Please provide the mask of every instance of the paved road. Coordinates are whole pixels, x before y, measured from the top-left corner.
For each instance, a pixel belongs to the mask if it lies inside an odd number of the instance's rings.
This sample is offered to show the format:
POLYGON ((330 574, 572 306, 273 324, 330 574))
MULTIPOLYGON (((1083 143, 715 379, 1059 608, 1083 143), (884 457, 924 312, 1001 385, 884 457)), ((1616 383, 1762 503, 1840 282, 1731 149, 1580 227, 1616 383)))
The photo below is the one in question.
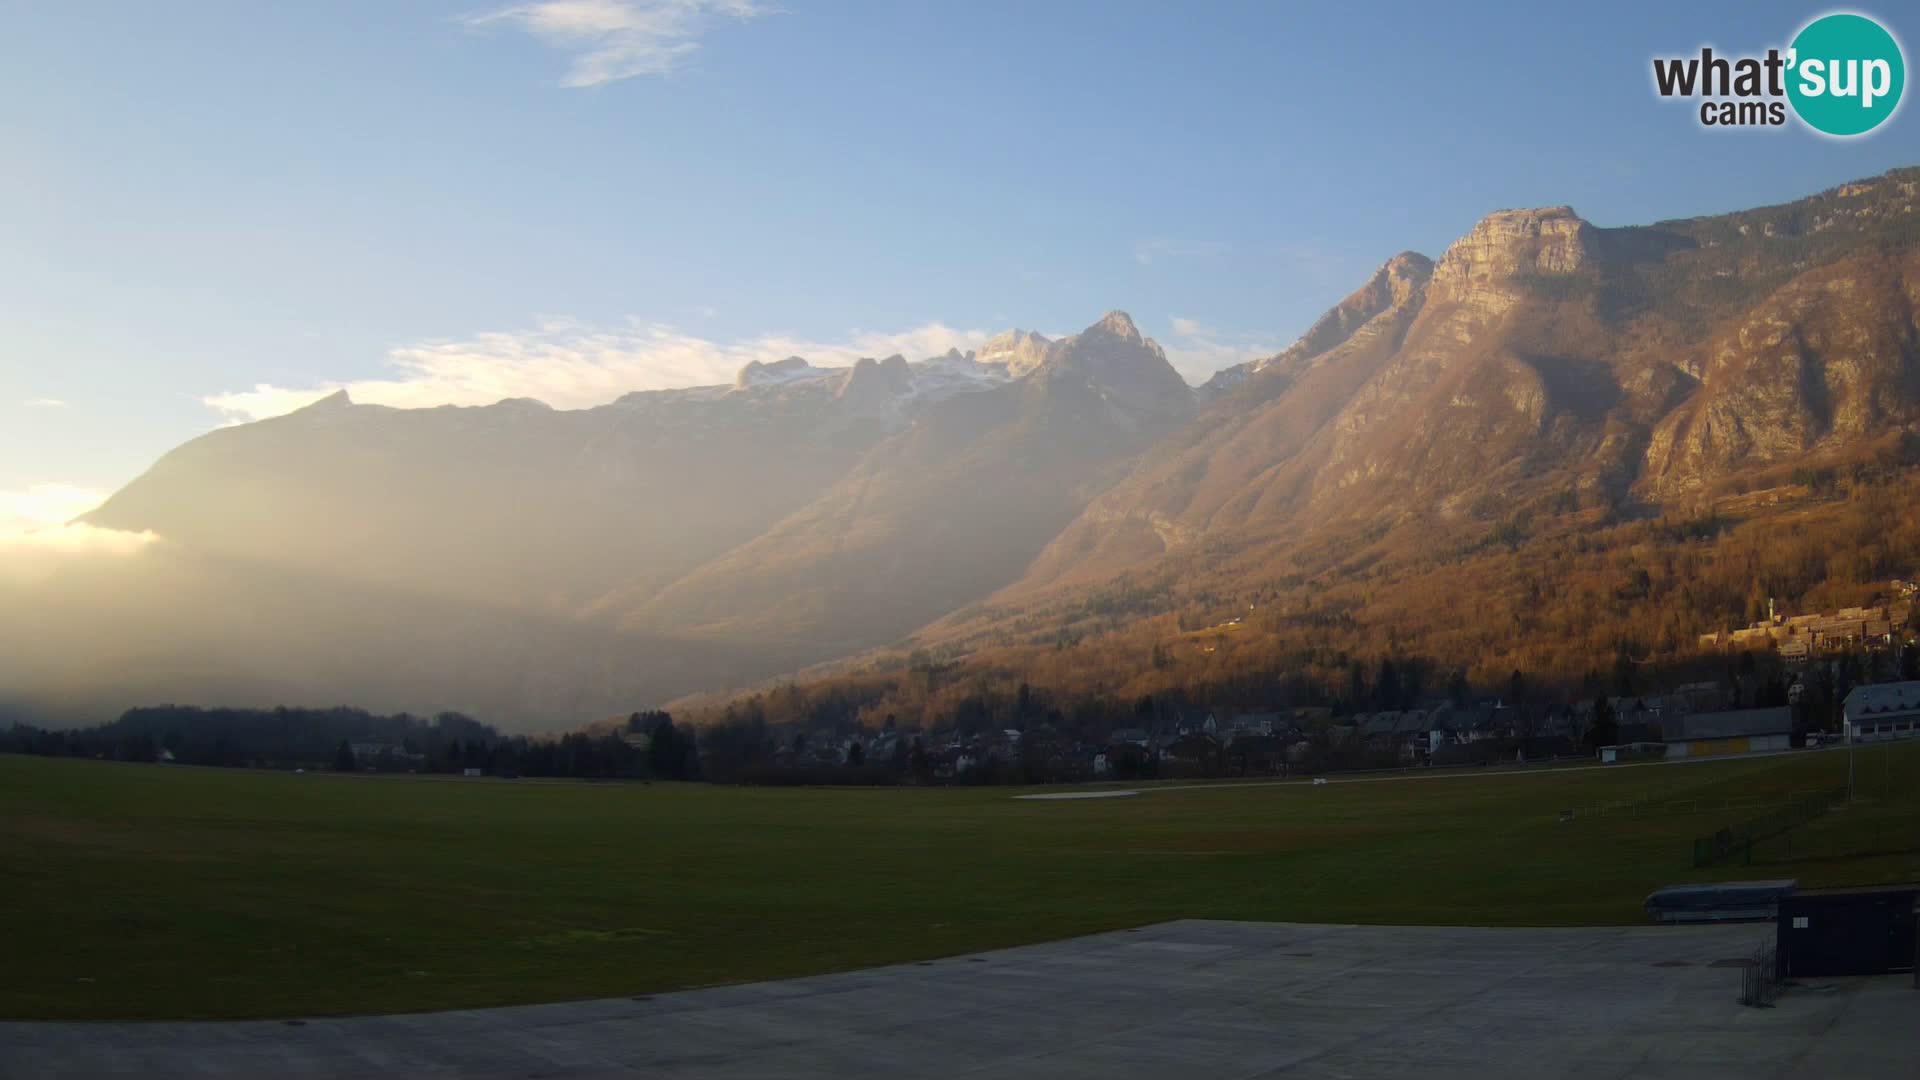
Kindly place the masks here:
POLYGON ((1137 930, 883 969, 629 999, 304 1023, 0 1024, 0 1074, 8 1078, 139 1076, 831 1077, 1294 1077, 1419 1076, 1424 1078, 1515 1077, 1902 1078, 1920 1076, 1920 996, 1906 976, 1845 980, 1789 990, 1773 1010, 1738 1006, 1739 960, 1772 931, 1768 926, 1511 929, 1376 927, 1182 921, 1137 930))

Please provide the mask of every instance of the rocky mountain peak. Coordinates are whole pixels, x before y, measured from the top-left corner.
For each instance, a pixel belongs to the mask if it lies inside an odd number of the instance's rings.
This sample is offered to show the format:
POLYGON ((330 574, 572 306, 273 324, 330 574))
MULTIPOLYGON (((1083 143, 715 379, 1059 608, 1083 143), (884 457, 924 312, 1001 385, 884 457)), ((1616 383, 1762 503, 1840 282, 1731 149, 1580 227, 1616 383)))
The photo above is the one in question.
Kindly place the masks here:
POLYGON ((1545 275, 1556 276, 1574 273, 1588 261, 1593 228, 1566 205, 1546 208, 1494 211, 1450 247, 1433 269, 1428 297, 1438 303, 1459 302, 1486 316, 1497 315, 1517 302, 1517 288, 1523 278, 1545 275))
POLYGON ((1202 397, 1217 396, 1242 382, 1249 374, 1272 369, 1295 374, 1350 338, 1362 327, 1381 314, 1405 307, 1419 296, 1433 274, 1434 262, 1418 252, 1403 251, 1382 264, 1366 283, 1320 317, 1295 343, 1281 353, 1221 371, 1202 388, 1202 397))
POLYGON ((1081 336, 1095 332, 1129 342, 1141 342, 1142 337, 1132 319, 1126 312, 1117 309, 1108 312, 1081 336))
POLYGON ((912 376, 910 368, 903 355, 895 354, 882 361, 867 357, 860 358, 845 374, 836 391, 836 396, 859 405, 874 405, 911 390, 912 376))
POLYGON ((1578 269, 1586 259, 1591 226, 1566 205, 1536 209, 1502 210, 1489 214, 1449 248, 1435 268, 1433 276, 1435 288, 1449 295, 1463 294, 1478 286, 1497 284, 1526 273, 1565 274, 1578 269))
POLYGON ((353 407, 354 403, 347 390, 343 388, 321 398, 297 411, 309 413, 314 413, 338 410, 353 407))
POLYGON ((742 368, 736 377, 734 386, 741 389, 763 386, 783 384, 823 374, 822 370, 814 367, 804 358, 797 356, 791 356, 774 362, 752 361, 742 368))
POLYGON ((1170 410, 1189 410, 1196 395, 1169 363, 1162 347, 1152 339, 1142 337, 1128 314, 1114 310, 1079 334, 1056 341, 1038 375, 1048 382, 1083 383, 1098 388, 1104 398, 1126 415, 1137 417, 1170 410))
POLYGON ((1093 365, 1100 367, 1152 367, 1166 364, 1164 350, 1151 339, 1143 337, 1130 317, 1123 311, 1110 312, 1078 334, 1053 342, 1047 361, 1050 367, 1071 368, 1093 365))
MULTIPOLYGON (((1434 261, 1419 252, 1403 251, 1382 264, 1364 285, 1345 298, 1316 325, 1316 330, 1330 319, 1341 324, 1344 331, 1349 332, 1380 312, 1405 304, 1427 285, 1436 270, 1434 261)), ((1304 340, 1312 338, 1315 332, 1311 330, 1304 340)))
POLYGON ((1404 302, 1415 288, 1423 287, 1434 271, 1434 261, 1426 255, 1412 251, 1403 251, 1393 257, 1379 269, 1370 285, 1377 282, 1385 285, 1394 303, 1404 302))
POLYGON ((1005 364, 1009 375, 1017 378, 1041 366, 1045 361, 1055 343, 1039 333, 1014 328, 987 340, 975 354, 975 361, 986 364, 1005 364))

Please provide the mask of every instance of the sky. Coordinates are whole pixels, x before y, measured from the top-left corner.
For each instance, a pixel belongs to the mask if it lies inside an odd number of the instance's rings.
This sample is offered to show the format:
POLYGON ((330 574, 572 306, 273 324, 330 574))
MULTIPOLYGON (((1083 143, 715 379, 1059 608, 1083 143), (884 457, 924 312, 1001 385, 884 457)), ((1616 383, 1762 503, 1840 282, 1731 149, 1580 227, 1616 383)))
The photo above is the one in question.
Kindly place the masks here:
MULTIPOLYGON (((1800 129, 1709 131, 1687 104, 1655 98, 1651 57, 1782 45, 1824 6, 1757 2, 1597 4, 1547 12, 1532 4, 721 0, 563 0, 304 4, 0 1, 0 531, 71 518, 197 433, 282 412, 344 385, 360 400, 403 405, 480 404, 515 395, 583 408, 633 390, 726 381, 746 361, 800 354, 826 364, 899 351, 917 360, 1015 326, 1062 334, 1124 308, 1190 378, 1282 347, 1396 251, 1439 253, 1491 209, 1568 203, 1597 225, 1631 224, 1781 202, 1920 160, 1920 120, 1908 106, 1869 138, 1833 141, 1800 129)), ((1865 6, 1906 41, 1920 41, 1920 15, 1865 6)))

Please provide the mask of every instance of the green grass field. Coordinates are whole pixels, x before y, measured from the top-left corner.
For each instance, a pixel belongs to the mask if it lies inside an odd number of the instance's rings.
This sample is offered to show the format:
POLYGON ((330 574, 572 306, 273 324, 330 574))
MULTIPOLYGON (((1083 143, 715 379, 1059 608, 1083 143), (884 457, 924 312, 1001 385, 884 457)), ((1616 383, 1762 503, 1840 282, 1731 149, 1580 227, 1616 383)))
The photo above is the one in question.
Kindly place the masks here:
POLYGON ((1380 782, 1152 790, 1137 798, 1075 802, 1015 802, 1007 789, 796 790, 375 778, 192 769, 0 757, 0 915, 7 932, 0 1015, 16 1018, 264 1017, 402 1011, 622 995, 914 960, 1185 917, 1437 924, 1598 924, 1642 922, 1641 898, 1658 885, 1688 881, 1795 875, 1811 885, 1920 879, 1920 852, 1836 854, 1811 841, 1855 812, 1920 843, 1920 744, 1872 753, 1860 789, 1876 800, 1814 824, 1788 860, 1693 871, 1689 840, 1743 816, 1724 812, 1559 819, 1560 808, 1642 800, 1762 798, 1846 782, 1846 754, 1817 753, 1703 764, 1380 782))

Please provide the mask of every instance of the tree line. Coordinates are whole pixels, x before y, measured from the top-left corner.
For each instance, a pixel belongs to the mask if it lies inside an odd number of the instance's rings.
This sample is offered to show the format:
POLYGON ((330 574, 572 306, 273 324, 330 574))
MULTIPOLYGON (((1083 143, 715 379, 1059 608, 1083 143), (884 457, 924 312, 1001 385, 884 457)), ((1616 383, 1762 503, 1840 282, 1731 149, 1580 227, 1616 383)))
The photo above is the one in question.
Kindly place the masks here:
POLYGON ((503 734, 490 725, 453 711, 425 718, 405 713, 382 715, 353 707, 256 709, 166 705, 129 709, 114 721, 87 729, 53 730, 22 722, 0 731, 0 752, 206 766, 459 774, 475 769, 486 775, 607 779, 697 779, 699 755, 694 732, 677 726, 666 712, 634 713, 625 732, 574 732, 555 738, 503 734))

